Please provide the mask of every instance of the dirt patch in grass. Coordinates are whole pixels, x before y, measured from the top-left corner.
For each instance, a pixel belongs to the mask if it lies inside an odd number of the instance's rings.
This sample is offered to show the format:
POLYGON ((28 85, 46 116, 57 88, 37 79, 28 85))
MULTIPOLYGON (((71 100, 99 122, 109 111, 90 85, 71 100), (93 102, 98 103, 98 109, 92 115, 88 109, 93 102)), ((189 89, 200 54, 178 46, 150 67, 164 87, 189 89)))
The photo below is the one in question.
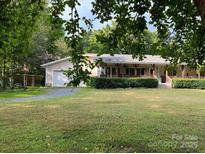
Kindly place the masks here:
POLYGON ((48 108, 52 109, 55 109, 61 107, 58 105, 48 105, 44 107, 50 109, 48 108))
POLYGON ((152 104, 150 107, 154 109, 161 109, 161 105, 157 104, 152 104))

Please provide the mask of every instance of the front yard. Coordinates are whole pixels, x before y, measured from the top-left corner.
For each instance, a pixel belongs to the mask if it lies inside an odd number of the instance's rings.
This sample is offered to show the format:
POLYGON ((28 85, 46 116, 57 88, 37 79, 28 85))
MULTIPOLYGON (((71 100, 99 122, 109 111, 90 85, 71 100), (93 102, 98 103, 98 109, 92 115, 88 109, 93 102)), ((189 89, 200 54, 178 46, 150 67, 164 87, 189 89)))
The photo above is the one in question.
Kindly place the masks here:
POLYGON ((130 89, 98 90, 85 88, 73 96, 58 98, 45 101, 41 101, 14 103, 0 103, 0 152, 205 152, 205 91, 201 90, 171 89, 130 89))

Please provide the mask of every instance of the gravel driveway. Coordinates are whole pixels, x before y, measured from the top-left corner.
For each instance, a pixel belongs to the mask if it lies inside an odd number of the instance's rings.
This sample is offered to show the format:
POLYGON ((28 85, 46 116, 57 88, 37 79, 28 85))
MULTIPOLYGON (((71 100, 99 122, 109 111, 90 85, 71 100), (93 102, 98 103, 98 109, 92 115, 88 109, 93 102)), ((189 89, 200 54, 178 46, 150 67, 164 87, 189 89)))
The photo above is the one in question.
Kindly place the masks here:
POLYGON ((74 94, 80 90, 81 89, 75 88, 52 88, 54 89, 50 89, 49 92, 41 95, 28 97, 18 98, 4 99, 2 100, 1 98, 0 102, 21 102, 26 101, 41 100, 49 99, 65 96, 69 96, 74 94))

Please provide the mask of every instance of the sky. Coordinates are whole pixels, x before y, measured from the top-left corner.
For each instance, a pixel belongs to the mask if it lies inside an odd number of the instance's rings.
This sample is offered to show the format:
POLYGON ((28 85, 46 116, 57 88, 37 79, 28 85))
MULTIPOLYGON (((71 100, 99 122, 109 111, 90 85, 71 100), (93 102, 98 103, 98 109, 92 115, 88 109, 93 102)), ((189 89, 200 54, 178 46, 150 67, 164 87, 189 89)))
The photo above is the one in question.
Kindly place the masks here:
MULTIPOLYGON (((91 12, 92 6, 91 2, 94 0, 80 0, 81 6, 78 7, 78 12, 82 18, 82 16, 84 16, 88 18, 89 19, 94 19, 95 17, 91 12)), ((107 23, 103 23, 103 24, 98 21, 100 20, 95 19, 93 22, 93 29, 98 30, 96 29, 101 29, 107 25, 107 24, 111 24, 111 21, 107 23)), ((69 17, 69 10, 67 7, 64 12, 63 19, 68 19, 69 17)), ((149 30, 152 31, 156 30, 154 29, 156 28, 152 25, 149 24, 147 25, 149 30)), ((146 14, 146 17, 147 21, 151 21, 150 20, 149 14, 146 14)), ((81 27, 82 25, 85 29, 85 25, 82 24, 81 27)))

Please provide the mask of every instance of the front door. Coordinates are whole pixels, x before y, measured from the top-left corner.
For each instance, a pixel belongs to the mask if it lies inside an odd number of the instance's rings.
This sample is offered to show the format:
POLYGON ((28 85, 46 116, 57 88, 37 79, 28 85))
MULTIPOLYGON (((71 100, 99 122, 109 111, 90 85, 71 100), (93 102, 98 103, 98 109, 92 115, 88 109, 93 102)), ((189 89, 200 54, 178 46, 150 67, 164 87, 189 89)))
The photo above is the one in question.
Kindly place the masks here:
POLYGON ((153 69, 150 69, 150 74, 153 78, 154 73, 153 69))
POLYGON ((164 71, 164 73, 161 77, 162 79, 162 83, 166 83, 166 71, 164 71))

